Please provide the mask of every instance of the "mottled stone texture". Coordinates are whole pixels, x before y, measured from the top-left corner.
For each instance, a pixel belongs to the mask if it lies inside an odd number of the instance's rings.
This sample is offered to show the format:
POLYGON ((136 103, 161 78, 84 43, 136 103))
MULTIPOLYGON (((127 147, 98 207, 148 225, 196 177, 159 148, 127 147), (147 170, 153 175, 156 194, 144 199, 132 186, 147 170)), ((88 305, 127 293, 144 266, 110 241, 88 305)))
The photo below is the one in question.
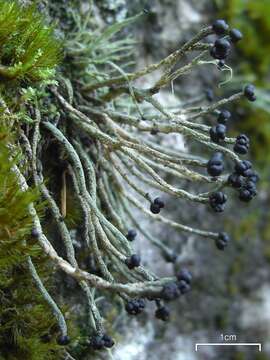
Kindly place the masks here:
MULTIPOLYGON (((261 318, 264 314, 258 309, 267 309, 269 305, 265 296, 269 291, 269 287, 259 288, 257 295, 262 297, 262 303, 252 302, 248 299, 251 295, 250 289, 252 284, 258 284, 255 277, 249 277, 249 267, 246 262, 252 260, 255 266, 260 264, 262 256, 260 246, 255 249, 250 245, 242 253, 237 246, 237 238, 225 255, 217 252, 211 241, 203 240, 181 234, 175 234, 172 230, 157 225, 154 232, 154 236, 161 236, 179 252, 179 265, 186 264, 191 267, 196 280, 192 293, 172 306, 172 320, 170 324, 162 324, 153 318, 153 309, 149 310, 148 315, 149 322, 142 328, 141 319, 133 320, 130 332, 117 347, 115 354, 117 360, 154 360, 158 359, 167 360, 213 360, 219 358, 226 360, 237 359, 255 359, 248 351, 238 351, 234 348, 220 349, 207 348, 199 354, 194 352, 194 343, 220 340, 220 334, 229 331, 237 333, 239 341, 260 341, 266 336, 265 328, 269 320, 264 323, 261 318), (251 251, 257 252, 251 260, 251 251), (242 273, 236 268, 243 265, 242 273), (256 338, 256 327, 259 331, 256 338), (260 319, 258 324, 254 319, 260 319), (249 295, 244 295, 246 290, 249 295), (249 315, 250 311, 254 316, 249 315)), ((167 55, 178 47, 202 26, 212 21, 216 16, 212 2, 201 0, 159 0, 155 1, 146 1, 150 9, 149 16, 135 29, 136 35, 140 42, 137 66, 142 67, 167 55)), ((175 84, 175 97, 169 89, 163 90, 158 99, 175 104, 178 96, 195 96, 201 93, 214 82, 216 92, 227 90, 217 89, 219 74, 215 70, 212 74, 210 69, 193 72, 193 76, 181 78, 175 84)), ((185 204, 170 200, 169 208, 175 219, 195 224, 198 219, 205 219, 205 227, 207 222, 217 227, 220 220, 224 226, 224 219, 219 220, 199 208, 195 209, 185 204)), ((162 274, 170 273, 172 269, 170 264, 165 265, 158 252, 146 244, 143 239, 138 239, 139 246, 144 249, 144 257, 150 267, 162 274)), ((143 1, 126 1, 128 12, 135 13, 143 7, 143 1)), ((144 83, 147 87, 147 82, 155 79, 155 75, 144 83)), ((232 214, 237 205, 232 205, 232 214)), ((146 227, 153 224, 144 222, 146 227)), ((241 219, 245 216, 243 212, 241 219)))

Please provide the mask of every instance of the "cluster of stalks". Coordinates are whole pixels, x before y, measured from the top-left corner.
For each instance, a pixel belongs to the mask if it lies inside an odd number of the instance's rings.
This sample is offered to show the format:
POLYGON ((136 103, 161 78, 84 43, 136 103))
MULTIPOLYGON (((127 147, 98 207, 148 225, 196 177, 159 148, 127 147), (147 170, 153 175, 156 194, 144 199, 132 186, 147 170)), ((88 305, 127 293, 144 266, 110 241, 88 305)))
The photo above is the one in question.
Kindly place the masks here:
MULTIPOLYGON (((111 342, 98 342, 96 338, 102 339, 105 333, 103 319, 95 299, 95 290, 116 293, 125 304, 135 298, 153 300, 160 309, 164 300, 171 298, 164 290, 168 284, 176 283, 176 277, 163 278, 141 265, 140 259, 134 252, 132 242, 135 228, 152 244, 160 249, 163 255, 172 262, 177 260, 174 251, 163 241, 153 236, 150 231, 142 226, 134 214, 138 210, 153 221, 170 226, 174 229, 215 241, 220 238, 220 233, 196 228, 169 219, 166 215, 166 207, 155 213, 150 209, 155 201, 152 191, 178 198, 182 207, 187 202, 208 206, 211 194, 228 186, 228 174, 214 177, 207 173, 208 159, 184 151, 174 150, 166 142, 166 136, 173 133, 187 138, 190 143, 194 141, 200 144, 203 154, 205 149, 221 152, 227 159, 236 164, 242 161, 232 148, 236 139, 227 137, 221 143, 214 143, 209 136, 210 127, 201 121, 206 116, 217 116, 221 108, 245 96, 242 90, 229 97, 210 103, 204 102, 205 97, 194 98, 186 103, 180 102, 178 108, 166 108, 157 99, 155 95, 173 83, 178 78, 189 73, 194 69, 209 64, 218 66, 218 61, 211 58, 208 52, 214 45, 206 38, 214 33, 213 26, 201 30, 180 48, 159 62, 132 73, 127 72, 109 60, 106 66, 114 71, 107 78, 97 76, 90 81, 86 75, 79 78, 59 79, 59 85, 49 86, 48 97, 57 110, 58 116, 46 115, 45 98, 40 98, 28 108, 34 125, 22 126, 21 141, 30 163, 28 177, 18 167, 14 167, 23 190, 28 189, 29 181, 39 188, 55 223, 65 252, 60 256, 36 212, 33 203, 28 207, 33 219, 32 235, 57 268, 76 280, 87 300, 89 319, 89 335, 94 349, 113 346, 111 342), (76 253, 69 226, 66 221, 67 193, 72 193, 82 215, 78 229, 83 249, 94 261, 96 272, 84 270, 76 257, 76 253), (52 192, 53 186, 45 174, 49 174, 50 161, 43 162, 45 149, 50 145, 57 148, 55 155, 60 157, 51 161, 61 163, 61 195, 52 192), (135 81, 157 71, 161 75, 157 82, 145 89, 138 88, 135 81), (122 98, 129 98, 131 106, 131 112, 119 105, 122 98), (182 187, 187 183, 198 189, 205 187, 204 192, 188 191, 182 187), (176 179, 177 186, 169 183, 167 175, 176 179), (157 137, 164 140, 160 143, 156 142, 157 137), (191 60, 180 66, 187 58, 191 60), (136 261, 132 264, 135 255, 136 261)), ((79 72, 85 71, 85 60, 93 48, 85 30, 76 39, 70 40, 66 49, 66 57, 79 72)), ((29 257, 29 269, 39 289, 57 317, 60 331, 59 344, 65 345, 69 343, 67 326, 64 317, 56 304, 43 285, 29 257)), ((92 64, 98 74, 98 66, 92 64)))

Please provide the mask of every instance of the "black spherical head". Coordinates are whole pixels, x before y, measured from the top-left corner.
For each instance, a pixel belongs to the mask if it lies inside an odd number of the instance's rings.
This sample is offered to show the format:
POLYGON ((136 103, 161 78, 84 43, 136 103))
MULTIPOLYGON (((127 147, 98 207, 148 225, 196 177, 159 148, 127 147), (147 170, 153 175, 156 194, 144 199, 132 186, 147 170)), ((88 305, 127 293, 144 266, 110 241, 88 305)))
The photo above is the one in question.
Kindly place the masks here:
POLYGON ((145 307, 145 301, 142 299, 132 299, 127 302, 125 308, 128 314, 131 315, 137 315, 141 313, 145 307))
POLYGON ((165 206, 165 204, 163 200, 159 197, 158 197, 154 199, 154 204, 158 206, 160 207, 158 208, 164 208, 165 206))
POLYGON ((248 175, 248 180, 251 181, 256 184, 258 181, 259 183, 260 178, 258 173, 256 171, 252 170, 248 175))
POLYGON ((114 342, 112 338, 109 335, 105 334, 102 336, 102 340, 103 342, 105 347, 108 348, 112 348, 114 346, 114 342))
POLYGON ((226 52, 227 51, 231 48, 231 46, 230 42, 225 39, 221 38, 223 39, 217 39, 214 44, 214 47, 218 50, 226 52))
POLYGON ((168 321, 170 317, 170 313, 169 309, 165 306, 162 306, 160 307, 156 310, 155 315, 156 318, 161 320, 165 322, 166 321, 168 321))
POLYGON ((254 85, 250 84, 249 84, 245 86, 244 91, 244 96, 250 101, 255 101, 256 99, 255 93, 255 89, 254 85))
POLYGON ((249 175, 250 174, 252 170, 251 171, 252 166, 251 162, 247 160, 243 160, 238 162, 235 164, 235 171, 236 173, 245 177, 249 175))
POLYGON ((180 295, 180 291, 176 283, 171 282, 164 285, 162 290, 161 293, 161 298, 168 301, 171 301, 179 297, 180 295))
POLYGON ((210 53, 214 58, 222 60, 226 59, 230 52, 231 46, 230 42, 225 39, 217 39, 214 44, 214 46, 212 52, 210 53))
POLYGON ((150 211, 154 214, 159 214, 160 212, 160 206, 154 203, 151 203, 150 207, 150 211))
POLYGON ((212 127, 209 132, 210 137, 213 142, 218 143, 224 140, 226 136, 226 126, 223 124, 219 124, 217 125, 212 127))
POLYGON ((223 158, 223 157, 222 153, 218 152, 215 152, 210 159, 207 164, 207 171, 209 175, 215 177, 221 175, 224 169, 223 158))
POLYGON ((229 29, 229 25, 227 24, 225 20, 221 19, 216 19, 212 26, 213 31, 218 35, 222 35, 226 33, 229 29))
POLYGON ((249 144, 250 142, 250 140, 248 136, 244 134, 241 134, 237 136, 236 139, 239 143, 244 144, 249 144))
POLYGON ((234 173, 230 175, 229 175, 228 179, 228 183, 234 188, 241 188, 241 187, 243 184, 243 177, 241 175, 234 173))
POLYGON ((234 145, 233 149, 235 153, 242 155, 246 155, 248 152, 248 146, 244 145, 239 144, 241 143, 236 142, 234 145))
POLYGON ((231 114, 230 111, 223 109, 225 110, 221 110, 218 116, 218 120, 217 118, 218 123, 222 124, 226 124, 228 120, 229 119, 231 118, 231 114))
POLYGON ((223 251, 227 246, 230 240, 230 239, 229 235, 225 232, 220 232, 217 239, 215 241, 216 246, 218 250, 222 250, 223 251))
POLYGON ((40 234, 40 232, 35 228, 34 227, 31 231, 31 236, 36 239, 39 238, 40 234))
POLYGON ((139 255, 135 254, 131 255, 130 257, 126 258, 125 262, 129 269, 133 269, 140 266, 141 259, 139 255))
POLYGON ((191 290, 191 288, 190 284, 183 280, 180 280, 178 283, 178 287, 182 295, 186 294, 187 293, 191 290))
POLYGON ((137 234, 136 230, 132 229, 129 229, 127 234, 126 237, 129 241, 132 241, 136 238, 137 234))
POLYGON ((234 43, 236 43, 241 40, 242 40, 243 36, 243 34, 237 29, 231 29, 229 33, 231 41, 234 43))
POLYGON ((190 271, 188 269, 184 268, 180 270, 176 275, 177 279, 180 281, 182 280, 189 284, 191 283, 192 279, 192 275, 190 271))
POLYGON ((101 350, 103 349, 105 345, 103 339, 103 337, 99 335, 95 335, 91 338, 90 345, 93 348, 91 349, 97 350, 101 350))
POLYGON ((253 187, 251 186, 246 185, 242 188, 241 189, 239 193, 239 199, 244 202, 249 202, 255 197, 257 193, 256 186, 253 182, 253 187))
POLYGON ((70 343, 70 339, 68 335, 59 335, 59 337, 57 339, 57 344, 62 346, 66 346, 70 343))
POLYGON ((209 198, 209 202, 211 207, 214 211, 219 213, 224 211, 225 207, 225 204, 227 200, 227 195, 220 191, 219 192, 215 192, 210 195, 209 198))
POLYGON ((250 141, 248 137, 244 134, 241 134, 237 136, 236 141, 234 145, 234 152, 244 155, 247 154, 249 147, 250 141))

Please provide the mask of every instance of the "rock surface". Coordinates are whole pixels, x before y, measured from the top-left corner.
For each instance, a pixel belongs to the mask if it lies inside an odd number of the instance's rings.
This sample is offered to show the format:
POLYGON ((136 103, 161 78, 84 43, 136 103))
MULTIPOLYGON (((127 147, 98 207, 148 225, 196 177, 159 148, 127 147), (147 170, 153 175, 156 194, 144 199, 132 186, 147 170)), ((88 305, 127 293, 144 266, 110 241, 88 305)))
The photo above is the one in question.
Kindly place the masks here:
MULTIPOLYGON (((269 286, 260 288, 252 294, 255 300, 243 300, 243 295, 237 291, 237 296, 230 293, 231 279, 230 271, 238 260, 237 255, 237 244, 224 255, 216 251, 211 241, 181 234, 177 234, 162 226, 157 226, 153 235, 164 239, 174 247, 179 253, 178 263, 190 265, 196 279, 195 290, 185 298, 181 299, 179 303, 172 306, 172 320, 170 324, 160 324, 153 316, 153 308, 147 312, 149 321, 143 328, 140 319, 132 320, 130 332, 116 348, 114 354, 116 360, 154 360, 158 359, 167 360, 213 360, 219 358, 226 360, 237 359, 254 359, 253 354, 246 349, 229 348, 225 350, 216 348, 204 348, 198 353, 194 352, 196 342, 219 342, 221 334, 225 332, 237 333, 237 340, 248 342, 252 341, 260 342, 266 339, 269 326, 269 319, 265 316, 269 306, 268 294, 270 290, 269 286), (260 331, 256 336, 255 330, 261 322, 260 331)), ((138 61, 138 68, 159 60, 177 48, 199 28, 212 21, 213 8, 208 1, 164 0, 149 2, 152 12, 147 20, 137 30, 137 36, 140 40, 140 55, 138 61)), ((163 91, 158 95, 160 101, 176 105, 183 92, 195 96, 202 93, 216 75, 208 72, 200 71, 199 76, 193 76, 186 82, 183 78, 175 84, 175 95, 170 89, 163 91)), ((143 239, 139 238, 138 249, 144 249, 142 257, 146 259, 148 266, 161 275, 171 274, 173 269, 171 264, 165 264, 158 251, 143 239)), ((167 209, 172 215, 176 213, 181 222, 201 223, 202 216, 214 226, 216 221, 199 208, 195 210, 185 205, 184 214, 175 202, 167 209)), ((182 138, 172 136, 169 140, 181 149, 185 148, 185 144, 182 138)), ((135 11, 141 6, 142 2, 135 1, 128 5, 130 10, 135 11)), ((156 80, 158 73, 139 85, 146 86, 156 80)), ((244 276, 235 280, 238 287, 244 286, 246 281, 244 276)), ((152 222, 141 219, 144 227, 152 228, 152 222)), ((256 260, 260 264, 262 255, 258 253, 256 260)), ((265 351, 269 351, 269 344, 265 344, 265 351)), ((250 257, 246 253, 243 257, 250 257)))

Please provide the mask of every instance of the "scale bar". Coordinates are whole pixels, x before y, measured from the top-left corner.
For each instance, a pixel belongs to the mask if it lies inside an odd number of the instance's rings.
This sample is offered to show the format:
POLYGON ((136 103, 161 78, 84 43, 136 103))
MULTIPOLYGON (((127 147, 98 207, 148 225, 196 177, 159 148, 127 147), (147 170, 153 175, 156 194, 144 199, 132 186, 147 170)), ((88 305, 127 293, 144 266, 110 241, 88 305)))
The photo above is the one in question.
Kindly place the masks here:
POLYGON ((260 353, 262 351, 262 347, 261 343, 196 343, 195 346, 195 351, 198 351, 198 347, 201 346, 253 346, 258 347, 260 353))

